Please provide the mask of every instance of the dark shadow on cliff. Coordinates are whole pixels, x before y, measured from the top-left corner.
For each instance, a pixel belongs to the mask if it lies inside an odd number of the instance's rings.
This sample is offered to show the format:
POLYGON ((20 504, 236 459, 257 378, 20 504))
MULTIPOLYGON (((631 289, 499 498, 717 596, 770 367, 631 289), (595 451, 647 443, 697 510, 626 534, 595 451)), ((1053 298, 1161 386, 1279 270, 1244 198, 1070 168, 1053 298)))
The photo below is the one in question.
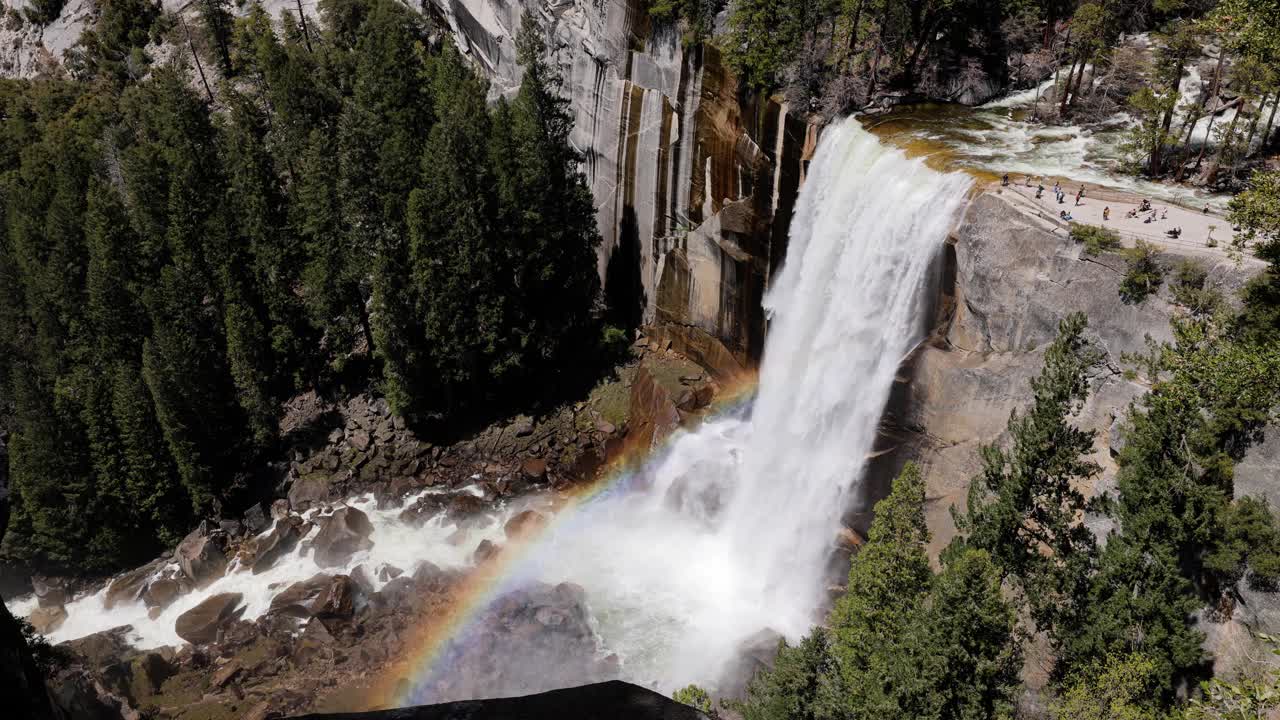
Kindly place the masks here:
POLYGON ((642 321, 647 299, 641 275, 641 252, 638 223, 634 208, 626 205, 622 216, 618 243, 611 254, 606 271, 604 291, 608 322, 612 325, 623 330, 631 337, 642 321))
POLYGON ((706 720, 707 716, 693 708, 676 702, 653 691, 621 681, 610 681, 521 697, 458 702, 398 709, 345 714, 298 716, 303 719, 320 720, 706 720))

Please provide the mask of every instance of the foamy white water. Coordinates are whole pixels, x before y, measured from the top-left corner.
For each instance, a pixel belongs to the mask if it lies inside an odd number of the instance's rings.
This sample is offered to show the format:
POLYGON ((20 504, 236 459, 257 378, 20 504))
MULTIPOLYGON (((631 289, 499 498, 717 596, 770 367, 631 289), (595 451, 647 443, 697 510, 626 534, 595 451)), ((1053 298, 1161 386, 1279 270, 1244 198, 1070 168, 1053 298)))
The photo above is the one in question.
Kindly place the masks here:
MULTIPOLYGON (((939 173, 881 143, 850 118, 825 130, 796 205, 786 260, 764 302, 771 319, 755 402, 679 436, 629 484, 586 505, 555 524, 513 571, 515 580, 568 581, 583 585, 602 653, 617 653, 626 679, 667 690, 692 682, 714 684, 748 637, 767 627, 797 639, 816 622, 825 591, 824 569, 852 489, 859 482, 899 365, 923 336, 930 272, 971 186, 967 175, 939 173)), ((501 539, 502 521, 524 505, 505 507, 496 522, 450 544, 456 529, 439 519, 419 529, 399 523, 399 510, 379 511, 368 496, 349 501, 368 513, 374 527, 374 548, 356 555, 342 568, 321 568, 301 549, 259 576, 235 567, 207 588, 181 598, 154 620, 138 602, 105 611, 101 593, 71 603, 67 622, 52 637, 56 642, 124 624, 134 625, 134 642, 143 647, 182 643, 173 631, 175 617, 214 593, 243 592, 246 619, 262 615, 277 592, 318 572, 347 572, 360 563, 372 572, 383 562, 410 571, 422 559, 444 566, 464 566, 480 538, 501 539)), ((495 659, 518 664, 518 657, 495 659)))
POLYGON ((567 580, 584 585, 606 650, 620 654, 627 679, 669 690, 690 682, 713 684, 747 637, 768 627, 796 639, 815 623, 825 590, 824 570, 850 491, 859 480, 900 362, 922 338, 927 278, 971 183, 961 174, 941 174, 882 144, 851 118, 826 129, 797 202, 785 264, 764 301, 771 318, 756 399, 749 411, 710 422, 674 440, 666 457, 646 471, 645 492, 598 503, 550 539, 539 554, 534 575, 547 580, 567 580))
MULTIPOLYGON (((400 512, 424 494, 440 490, 427 490, 407 498, 402 506, 379 510, 371 494, 350 499, 345 503, 366 513, 371 523, 373 548, 353 554, 343 566, 319 567, 305 543, 318 532, 318 523, 292 552, 258 575, 232 562, 225 575, 204 588, 182 595, 153 619, 142 601, 120 602, 108 610, 105 605, 106 588, 77 598, 66 605, 68 617, 48 638, 54 644, 125 625, 133 626, 128 639, 139 648, 184 645, 174 628, 177 617, 215 594, 230 592, 242 593, 243 618, 251 621, 266 613, 274 596, 292 584, 320 573, 346 574, 361 565, 376 590, 386 583, 377 579, 377 570, 387 564, 410 574, 424 560, 446 569, 463 568, 471 564, 471 556, 479 541, 504 542, 503 524, 516 512, 540 501, 536 497, 525 498, 520 502, 497 507, 492 522, 459 533, 459 528, 439 515, 419 528, 399 520, 400 512)), ((25 616, 37 607, 33 597, 28 596, 5 603, 15 615, 25 616)), ((304 517, 317 520, 317 511, 309 511, 304 517)), ((456 491, 480 493, 472 486, 456 491)))

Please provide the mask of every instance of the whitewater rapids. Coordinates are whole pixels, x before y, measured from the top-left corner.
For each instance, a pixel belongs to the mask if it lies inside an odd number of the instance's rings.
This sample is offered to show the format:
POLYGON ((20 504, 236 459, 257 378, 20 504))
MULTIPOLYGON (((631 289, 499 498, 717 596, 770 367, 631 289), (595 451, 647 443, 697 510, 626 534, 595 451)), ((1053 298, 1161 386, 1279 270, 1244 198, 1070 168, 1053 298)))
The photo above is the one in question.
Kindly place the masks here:
MULTIPOLYGON (((766 627, 796 640, 815 623, 825 595, 825 568, 849 498, 859 481, 900 363, 922 338, 936 261, 972 182, 962 173, 940 173, 880 142, 851 118, 826 128, 797 201, 786 259, 764 301, 770 322, 756 396, 748 404, 678 435, 637 473, 555 523, 510 572, 509 581, 573 582, 583 587, 602 653, 616 653, 625 679, 668 691, 692 682, 713 685, 737 657, 742 642, 766 627)), ((263 614, 275 592, 320 570, 302 549, 261 576, 234 569, 206 589, 187 594, 154 620, 136 603, 106 611, 99 593, 68 605, 69 617, 52 639, 64 640, 127 623, 134 624, 133 639, 141 647, 181 643, 172 630, 175 616, 216 592, 245 592, 247 620, 263 614)), ((502 522, 520 507, 503 508, 497 526, 475 531, 462 543, 446 541, 455 530, 440 518, 419 529, 401 524, 396 510, 379 511, 366 496, 348 501, 367 512, 374 526, 374 548, 354 555, 340 573, 359 564, 371 570, 385 562, 407 569, 424 559, 449 568, 469 564, 467 550, 488 533, 498 540, 502 522)), ((513 656, 495 662, 522 662, 513 656)))

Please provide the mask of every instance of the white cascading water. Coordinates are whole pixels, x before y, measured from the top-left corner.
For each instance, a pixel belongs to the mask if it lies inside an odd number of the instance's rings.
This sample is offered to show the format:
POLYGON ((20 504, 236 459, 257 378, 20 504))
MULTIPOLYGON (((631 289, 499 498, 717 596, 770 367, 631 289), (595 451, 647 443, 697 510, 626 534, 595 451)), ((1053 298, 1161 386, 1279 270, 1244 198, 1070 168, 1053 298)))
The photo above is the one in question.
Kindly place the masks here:
MULTIPOLYGON (((797 638, 813 624, 824 593, 824 569, 850 489, 860 477, 900 363, 921 339, 929 273, 971 183, 965 175, 939 173, 885 145, 849 118, 825 130, 795 209, 786 261, 765 301, 771 321, 756 397, 751 406, 682 434, 625 489, 603 496, 554 525, 513 572, 521 579, 574 582, 584 587, 602 651, 619 655, 626 679, 668 690, 690 682, 713 683, 747 637, 766 627, 797 638)), ((101 593, 71 603, 67 622, 51 638, 57 642, 131 622, 140 647, 179 643, 172 626, 177 615, 215 592, 245 592, 247 619, 264 613, 274 593, 321 570, 303 550, 260 575, 234 569, 206 589, 186 595, 153 620, 138 603, 104 610, 101 593)), ((353 557, 339 573, 361 563, 371 571, 384 561, 408 570, 421 559, 445 566, 462 566, 481 537, 501 538, 501 522, 524 505, 503 508, 496 524, 475 531, 462 543, 446 541, 454 531, 439 519, 418 530, 399 523, 397 510, 377 511, 368 497, 351 501, 367 511, 374 526, 374 547, 353 557)))
POLYGON ((825 591, 824 571, 850 488, 860 477, 900 363, 922 338, 929 272, 964 201, 971 181, 964 174, 941 174, 883 144, 851 118, 825 130, 794 211, 786 262, 764 302, 771 318, 756 399, 747 414, 710 421, 674 440, 667 455, 646 470, 646 492, 598 504, 543 544, 533 576, 584 585, 606 650, 620 653, 628 679, 669 690, 689 682, 714 683, 748 636, 767 627, 796 639, 813 625, 825 591))

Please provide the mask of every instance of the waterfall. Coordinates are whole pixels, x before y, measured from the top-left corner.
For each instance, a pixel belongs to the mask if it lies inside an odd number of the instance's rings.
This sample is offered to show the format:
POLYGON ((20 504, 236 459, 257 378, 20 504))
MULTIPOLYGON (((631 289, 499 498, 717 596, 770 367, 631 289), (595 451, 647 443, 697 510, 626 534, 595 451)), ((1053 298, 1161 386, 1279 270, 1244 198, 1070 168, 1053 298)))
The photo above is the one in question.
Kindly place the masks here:
POLYGON ((796 206, 786 260, 765 300, 770 323, 756 397, 750 408, 735 416, 719 418, 675 439, 667 455, 647 470, 649 491, 627 503, 604 503, 574 531, 548 541, 541 574, 582 584, 601 618, 599 630, 606 646, 622 655, 629 679, 671 689, 691 681, 713 683, 718 670, 733 660, 743 639, 765 627, 795 638, 814 624, 824 591, 824 569, 851 489, 859 480, 900 363, 922 337, 931 268, 964 201, 971 181, 964 175, 939 173, 881 143, 851 118, 825 130, 796 206))
MULTIPOLYGON (((503 588, 527 581, 576 583, 582 587, 601 654, 617 654, 624 678, 667 691, 691 682, 713 685, 739 654, 742 641, 767 627, 795 639, 809 630, 824 596, 824 569, 850 492, 859 480, 900 363, 922 337, 929 272, 966 197, 970 181, 964 175, 939 173, 887 146, 849 119, 825 130, 794 211, 787 258, 764 302, 771 322, 754 401, 681 433, 632 477, 560 517, 501 578, 503 588)), ((157 616, 135 601, 106 610, 102 591, 69 604, 67 622, 52 638, 58 642, 129 622, 140 648, 181 642, 172 629, 175 617, 216 592, 242 592, 247 620, 265 613, 276 592, 319 571, 350 572, 359 564, 372 571, 384 562, 409 570, 424 559, 446 567, 466 566, 479 538, 502 542, 502 525, 519 507, 502 507, 497 524, 462 533, 441 517, 421 528, 403 524, 397 508, 379 509, 369 496, 348 500, 370 515, 374 548, 355 554, 342 568, 319 568, 304 544, 260 576, 233 565, 224 577, 183 597, 157 616)), ((485 659, 494 663, 530 663, 531 659, 510 656, 485 659)), ((485 687, 488 695, 510 694, 511 688, 485 687)), ((568 685, 583 678, 567 677, 543 680, 568 685)))

